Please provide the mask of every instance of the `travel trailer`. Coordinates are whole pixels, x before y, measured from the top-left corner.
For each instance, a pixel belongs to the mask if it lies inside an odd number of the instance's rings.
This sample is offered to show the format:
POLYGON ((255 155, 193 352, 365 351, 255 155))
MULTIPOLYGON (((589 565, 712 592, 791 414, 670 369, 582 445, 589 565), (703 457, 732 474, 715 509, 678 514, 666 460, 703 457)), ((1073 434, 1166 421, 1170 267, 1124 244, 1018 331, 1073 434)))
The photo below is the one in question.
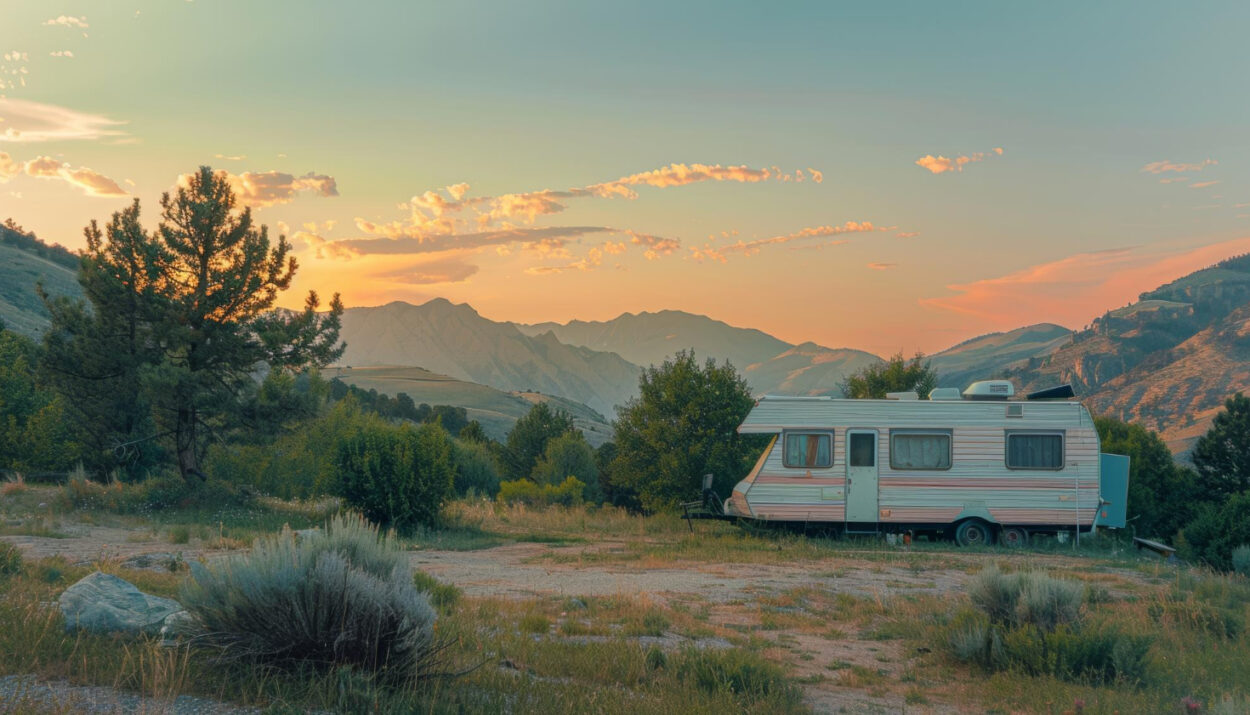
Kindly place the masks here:
POLYGON ((735 486, 722 511, 727 518, 833 526, 848 532, 905 532, 952 536, 962 545, 1000 543, 1020 547, 1034 534, 1081 534, 1102 526, 1121 529, 1125 523, 1128 457, 1100 454, 1099 438, 1089 411, 1072 397, 1071 387, 1054 388, 1017 401, 1011 381, 996 380, 973 383, 966 391, 939 387, 924 401, 914 393, 895 393, 885 400, 768 396, 759 399, 737 431, 741 433, 774 435, 771 443, 748 476, 735 486))

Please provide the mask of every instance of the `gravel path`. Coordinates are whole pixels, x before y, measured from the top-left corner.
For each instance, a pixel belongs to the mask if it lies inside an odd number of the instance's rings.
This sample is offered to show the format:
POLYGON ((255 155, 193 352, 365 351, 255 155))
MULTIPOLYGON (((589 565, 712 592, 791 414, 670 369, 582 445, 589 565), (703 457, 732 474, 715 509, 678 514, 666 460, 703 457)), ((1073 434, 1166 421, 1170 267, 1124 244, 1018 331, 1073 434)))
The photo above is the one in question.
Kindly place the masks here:
POLYGON ((242 708, 212 700, 188 696, 179 696, 173 699, 148 697, 129 693, 106 687, 78 686, 62 681, 40 682, 33 676, 0 676, 0 713, 84 713, 94 715, 121 713, 141 713, 149 715, 248 715, 261 712, 254 708, 242 708))

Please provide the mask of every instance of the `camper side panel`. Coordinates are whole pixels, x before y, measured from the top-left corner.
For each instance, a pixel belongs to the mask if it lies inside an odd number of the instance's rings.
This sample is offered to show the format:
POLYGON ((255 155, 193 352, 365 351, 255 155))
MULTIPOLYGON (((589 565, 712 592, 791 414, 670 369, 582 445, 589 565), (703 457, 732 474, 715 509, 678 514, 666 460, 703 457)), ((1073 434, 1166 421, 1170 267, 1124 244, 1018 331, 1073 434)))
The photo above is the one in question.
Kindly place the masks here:
POLYGON ((744 495, 754 516, 759 519, 789 521, 843 521, 845 513, 845 428, 821 430, 833 434, 832 466, 822 469, 787 468, 783 461, 784 439, 775 440, 744 495))

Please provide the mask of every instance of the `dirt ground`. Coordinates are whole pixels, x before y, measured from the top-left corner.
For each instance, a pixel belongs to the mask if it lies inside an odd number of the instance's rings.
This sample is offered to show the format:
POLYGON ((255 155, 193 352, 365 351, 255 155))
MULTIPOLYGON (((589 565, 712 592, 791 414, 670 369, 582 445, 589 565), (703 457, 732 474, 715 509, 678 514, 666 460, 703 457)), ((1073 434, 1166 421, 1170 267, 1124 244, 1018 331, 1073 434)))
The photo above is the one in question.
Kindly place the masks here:
MULTIPOLYGON (((760 563, 690 562, 652 568, 637 562, 584 562, 577 557, 587 552, 621 549, 625 543, 606 540, 590 544, 565 545, 514 543, 473 551, 413 550, 412 565, 457 586, 470 596, 522 599, 562 597, 642 596, 657 604, 700 603, 708 607, 708 626, 744 630, 759 622, 758 601, 800 588, 813 588, 827 594, 842 594, 884 602, 899 595, 922 594, 943 597, 962 593, 968 577, 986 563, 1003 558, 1003 554, 940 552, 906 567, 883 562, 880 551, 858 554, 852 549, 821 561, 760 563)), ((851 633, 838 637, 783 627, 758 633, 775 645, 768 649, 790 665, 795 676, 805 681, 806 700, 816 712, 963 712, 967 708, 938 702, 939 695, 920 705, 906 703, 898 682, 924 653, 907 652, 901 639, 876 639, 851 633), (876 680, 875 686, 847 679, 852 667, 876 680)), ((28 559, 62 555, 73 564, 105 560, 139 568, 160 568, 171 559, 208 561, 230 551, 204 549, 199 541, 175 546, 150 529, 79 525, 60 528, 69 538, 10 535, 0 537, 17 545, 28 559)), ((1036 567, 1075 568, 1071 558, 1030 553, 1018 556, 1036 567)), ((1121 574, 1107 574, 1111 584, 1143 580, 1142 574, 1126 570, 1121 574)), ((677 635, 662 641, 679 645, 684 639, 677 635)))

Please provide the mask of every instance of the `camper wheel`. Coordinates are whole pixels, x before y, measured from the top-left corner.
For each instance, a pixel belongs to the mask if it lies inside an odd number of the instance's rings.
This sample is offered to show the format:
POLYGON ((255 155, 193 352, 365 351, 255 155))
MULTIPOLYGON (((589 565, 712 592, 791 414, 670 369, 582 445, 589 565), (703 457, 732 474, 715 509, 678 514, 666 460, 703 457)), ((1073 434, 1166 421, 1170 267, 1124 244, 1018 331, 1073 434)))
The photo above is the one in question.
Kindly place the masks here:
POLYGON ((989 545, 993 543, 993 532, 988 524, 978 519, 968 519, 959 524, 955 532, 955 540, 959 546, 976 546, 989 545))
POLYGON ((1028 533, 1026 529, 1022 527, 1003 527, 1000 533, 999 538, 1001 544, 1009 548, 1022 548, 1027 545, 1028 539, 1028 533))

